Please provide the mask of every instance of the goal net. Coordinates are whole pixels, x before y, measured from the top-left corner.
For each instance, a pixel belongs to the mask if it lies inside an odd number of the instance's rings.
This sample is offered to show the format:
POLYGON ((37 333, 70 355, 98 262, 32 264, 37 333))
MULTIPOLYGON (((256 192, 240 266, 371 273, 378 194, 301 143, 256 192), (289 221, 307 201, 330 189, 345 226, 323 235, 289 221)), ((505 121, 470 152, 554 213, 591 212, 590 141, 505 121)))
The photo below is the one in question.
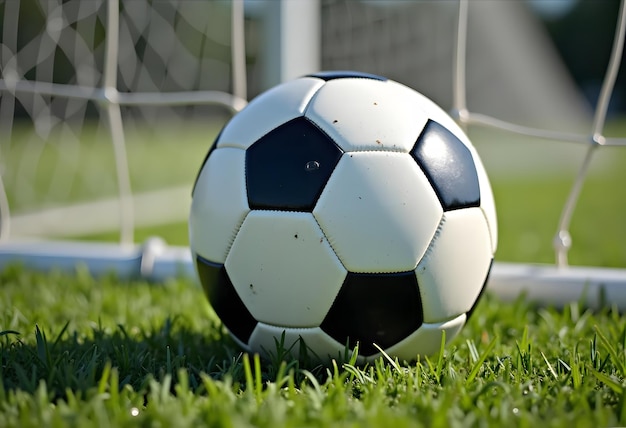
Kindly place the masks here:
MULTIPOLYGON (((17 262, 34 269, 73 269, 83 263, 95 274, 111 270, 123 275, 141 275, 156 279, 174 275, 195 275, 186 241, 186 223, 193 180, 209 147, 223 123, 269 82, 291 76, 283 70, 298 59, 281 45, 299 35, 297 26, 282 25, 300 18, 298 8, 262 7, 265 2, 219 1, 20 0, 0 3, 0 268, 17 262), (274 46, 283 57, 269 61, 267 51, 274 46)), ((602 76, 598 78, 599 95, 589 108, 526 2, 468 2, 314 0, 319 12, 319 27, 308 35, 310 45, 319 47, 321 69, 354 69, 384 75, 413 87, 441 104, 464 126, 484 159, 498 198, 513 200, 515 209, 499 212, 501 240, 512 260, 497 258, 488 287, 503 298, 514 298, 521 293, 550 305, 583 299, 592 306, 607 301, 626 308, 626 243, 626 227, 617 231, 603 226, 604 211, 622 218, 626 215, 623 184, 626 159, 624 119, 612 129, 607 120, 620 70, 626 24, 624 1, 619 7, 602 76), (609 258, 576 259, 578 247, 594 248, 604 241, 607 247, 597 249, 609 258), (539 188, 538 198, 551 199, 546 209, 524 199, 539 188), (577 221, 580 205, 592 205, 593 216, 577 221), (595 198, 586 198, 588 191, 603 186, 595 198), (606 171, 619 171, 605 180, 606 171), (575 232, 586 230, 581 240, 575 232)))

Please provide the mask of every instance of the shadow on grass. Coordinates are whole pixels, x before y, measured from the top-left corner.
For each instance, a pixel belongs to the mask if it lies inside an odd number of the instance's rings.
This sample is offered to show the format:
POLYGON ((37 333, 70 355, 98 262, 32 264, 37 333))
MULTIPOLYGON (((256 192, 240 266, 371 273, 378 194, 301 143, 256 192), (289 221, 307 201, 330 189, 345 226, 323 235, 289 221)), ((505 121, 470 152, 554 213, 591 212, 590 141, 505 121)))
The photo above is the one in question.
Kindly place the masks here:
MULTIPOLYGON (((1 365, 0 388, 5 391, 18 390, 34 393, 43 381, 52 400, 65 399, 69 390, 74 395, 93 391, 106 376, 105 371, 115 368, 119 381, 119 389, 130 387, 135 391, 147 393, 153 380, 162 380, 168 375, 171 379, 170 389, 174 394, 181 372, 185 372, 185 381, 194 392, 202 388, 202 376, 207 375, 216 380, 229 379, 234 388, 243 389, 246 381, 245 362, 248 358, 218 324, 211 331, 212 336, 178 326, 175 318, 167 318, 162 324, 148 331, 135 331, 131 334, 120 324, 113 332, 97 326, 88 337, 68 330, 68 324, 55 336, 50 338, 42 327, 35 326, 35 343, 26 343, 20 339, 20 333, 13 331, 0 331, 0 357, 1 365)), ((274 380, 279 373, 293 369, 296 374, 304 371, 317 372, 322 368, 311 362, 292 359, 283 349, 278 349, 270 360, 264 361, 261 374, 263 379, 274 380)))
POLYGON ((48 337, 45 329, 35 326, 36 343, 32 344, 23 342, 17 332, 3 332, 4 337, 0 346, 0 353, 2 360, 2 382, 5 390, 16 389, 34 392, 41 381, 45 382, 49 391, 58 396, 64 395, 67 388, 73 391, 85 391, 97 385, 107 363, 118 370, 120 388, 129 385, 136 390, 142 389, 151 378, 162 378, 166 373, 175 376, 180 369, 185 369, 191 374, 205 372, 217 376, 233 372, 239 350, 226 336, 211 338, 184 328, 176 328, 174 319, 166 319, 162 325, 149 331, 140 331, 130 335, 121 324, 113 331, 95 327, 89 337, 67 330, 69 322, 55 337, 48 337))

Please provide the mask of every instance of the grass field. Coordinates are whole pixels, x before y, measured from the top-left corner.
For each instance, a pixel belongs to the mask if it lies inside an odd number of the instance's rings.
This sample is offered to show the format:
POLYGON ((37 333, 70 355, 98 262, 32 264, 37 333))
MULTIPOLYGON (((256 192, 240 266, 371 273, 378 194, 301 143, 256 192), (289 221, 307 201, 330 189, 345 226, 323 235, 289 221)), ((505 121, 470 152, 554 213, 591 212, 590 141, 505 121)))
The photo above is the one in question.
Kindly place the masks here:
POLYGON ((597 313, 586 312, 577 302, 561 310, 536 308, 523 300, 504 305, 489 295, 482 301, 470 323, 442 354, 415 362, 391 362, 382 358, 369 366, 358 367, 348 360, 326 368, 292 360, 261 361, 255 356, 242 354, 223 331, 199 289, 184 279, 157 285, 140 282, 121 281, 113 277, 94 279, 80 269, 75 275, 31 273, 15 268, 1 274, 0 335, 0 426, 38 427, 43 426, 218 426, 222 427, 385 426, 401 427, 498 426, 609 426, 626 425, 626 317, 609 308, 597 313))
MULTIPOLYGON (((287 358, 262 359, 242 353, 224 331, 194 279, 182 278, 158 284, 109 277, 93 278, 82 268, 73 273, 33 273, 14 266, 0 275, 0 427, 127 426, 305 427, 309 426, 384 427, 549 426, 587 427, 626 425, 626 316, 610 307, 598 312, 587 311, 582 301, 560 308, 539 308, 522 298, 506 305, 488 294, 481 302, 465 330, 440 354, 408 363, 381 359, 367 366, 356 366, 350 358, 327 367, 287 358)), ((548 262, 554 260, 550 241, 573 175, 541 176, 532 177, 498 176, 492 180, 498 208, 500 232, 498 260, 548 262)), ((612 167, 596 171, 585 185, 572 227, 575 245, 571 253, 571 263, 623 267, 626 256, 625 193, 619 183, 626 183, 626 154, 623 150, 608 152, 612 167)), ((194 165, 160 175, 159 160, 139 148, 130 149, 131 161, 145 163, 154 176, 181 183, 195 175, 199 157, 188 153, 177 159, 194 165)), ((186 223, 137 230, 136 240, 158 233, 174 244, 187 244, 186 223)), ((76 195, 90 193, 89 183, 83 184, 76 195)), ((97 239, 114 239, 115 235, 98 235, 97 239)))

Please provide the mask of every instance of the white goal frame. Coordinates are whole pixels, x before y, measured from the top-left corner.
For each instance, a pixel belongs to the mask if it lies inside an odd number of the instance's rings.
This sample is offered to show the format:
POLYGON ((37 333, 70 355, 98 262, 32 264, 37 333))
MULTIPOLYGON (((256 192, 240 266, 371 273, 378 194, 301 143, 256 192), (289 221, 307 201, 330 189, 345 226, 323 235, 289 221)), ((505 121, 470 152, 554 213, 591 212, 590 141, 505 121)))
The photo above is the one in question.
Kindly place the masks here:
MULTIPOLYGON (((212 104, 226 106, 234 114, 246 105, 246 78, 244 22, 244 0, 232 0, 232 93, 213 91, 198 91, 155 93, 122 93, 117 90, 118 44, 118 29, 120 0, 107 0, 107 33, 102 87, 87 87, 38 82, 17 78, 4 70, 0 80, 0 94, 31 93, 93 101, 107 121, 115 154, 120 215, 120 243, 61 241, 21 241, 10 238, 11 218, 6 192, 0 175, 0 270, 13 263, 20 263, 30 269, 47 271, 53 269, 73 271, 78 264, 85 265, 94 276, 113 271, 121 277, 140 277, 157 281, 182 275, 196 278, 189 248, 168 246, 162 239, 155 238, 138 245, 133 243, 134 219, 121 110, 121 106, 136 105, 158 106, 212 104)), ((593 156, 601 146, 626 146, 626 138, 606 138, 603 133, 609 103, 623 54, 626 29, 626 0, 622 1, 611 55, 590 132, 586 134, 542 130, 507 122, 468 110, 466 96, 466 37, 469 0, 459 0, 456 44, 454 61, 453 104, 452 115, 463 125, 477 125, 519 134, 586 145, 586 154, 562 211, 554 241, 556 260, 554 266, 495 262, 487 289, 505 300, 516 299, 522 293, 541 304, 562 306, 576 300, 592 307, 599 307, 609 302, 621 309, 626 309, 626 269, 568 266, 567 254, 571 244, 569 225, 593 156)), ((280 59, 286 65, 280 69, 281 78, 289 78, 302 60, 290 56, 302 54, 296 49, 285 49, 280 59)), ((296 21, 298 12, 286 7, 281 20, 289 20, 288 9, 296 21)), ((287 37, 279 31, 271 37, 287 37)), ((317 62, 313 60, 308 66, 313 68, 317 62)))

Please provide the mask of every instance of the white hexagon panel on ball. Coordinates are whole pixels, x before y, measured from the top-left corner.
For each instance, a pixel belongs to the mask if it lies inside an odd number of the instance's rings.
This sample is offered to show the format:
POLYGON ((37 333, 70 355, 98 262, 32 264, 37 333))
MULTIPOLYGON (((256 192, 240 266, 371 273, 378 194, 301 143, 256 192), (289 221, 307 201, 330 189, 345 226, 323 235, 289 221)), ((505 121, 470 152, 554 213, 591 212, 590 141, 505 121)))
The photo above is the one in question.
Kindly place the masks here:
POLYGON ((262 210, 253 210, 245 219, 226 259, 225 267, 239 296, 256 320, 270 324, 286 327, 315 327, 320 325, 339 290, 347 273, 327 241, 311 213, 262 210))
POLYGON ((426 250, 436 230, 442 215, 443 209, 426 177, 412 157, 405 153, 382 151, 344 153, 312 212, 329 240, 331 245, 346 268, 351 272, 381 273, 410 271, 414 269, 426 250))
POLYGON ((416 268, 416 272, 422 300, 424 323, 441 322, 469 311, 476 301, 487 278, 493 257, 487 222, 480 208, 475 207, 449 211, 444 213, 441 226, 430 247, 416 268))
POLYGON ((427 121, 429 115, 421 108, 425 104, 415 102, 414 91, 403 85, 387 80, 356 78, 329 80, 311 100, 305 115, 313 121, 332 138, 345 152, 372 150, 384 150, 408 153, 427 121), (348 108, 337 100, 350 100, 348 108))

